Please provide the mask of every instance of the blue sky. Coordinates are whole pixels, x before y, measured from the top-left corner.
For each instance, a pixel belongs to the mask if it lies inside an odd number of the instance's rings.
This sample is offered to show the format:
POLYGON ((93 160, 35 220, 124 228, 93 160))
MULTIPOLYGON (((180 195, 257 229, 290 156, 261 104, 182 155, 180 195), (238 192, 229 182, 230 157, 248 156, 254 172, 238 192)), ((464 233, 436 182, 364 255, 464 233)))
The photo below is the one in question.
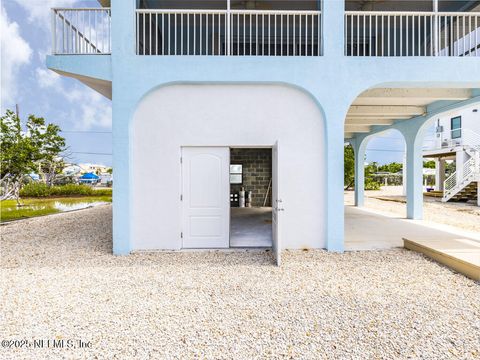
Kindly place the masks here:
POLYGON ((45 67, 45 56, 51 52, 50 7, 98 7, 97 1, 49 0, 2 0, 0 26, 1 48, 1 108, 2 114, 8 109, 14 109, 16 102, 19 106, 20 115, 23 120, 31 113, 44 118, 48 121, 60 125, 68 144, 72 162, 89 162, 110 165, 112 161, 111 128, 111 101, 75 80, 60 76, 45 67), (107 154, 109 155, 96 155, 87 153, 107 154))
MULTIPOLYGON (((98 7, 98 1, 52 0, 3 0, 1 7, 0 31, 1 43, 1 110, 3 114, 6 108, 13 109, 18 103, 21 118, 25 119, 28 114, 34 114, 61 126, 68 144, 72 162, 90 162, 111 165, 112 161, 111 114, 111 102, 102 96, 76 80, 57 75, 45 67, 45 57, 51 51, 50 7, 98 7)), ((367 162, 375 161, 382 164, 394 161, 402 162, 404 147, 403 139, 398 132, 393 131, 370 140, 367 150, 367 162)))

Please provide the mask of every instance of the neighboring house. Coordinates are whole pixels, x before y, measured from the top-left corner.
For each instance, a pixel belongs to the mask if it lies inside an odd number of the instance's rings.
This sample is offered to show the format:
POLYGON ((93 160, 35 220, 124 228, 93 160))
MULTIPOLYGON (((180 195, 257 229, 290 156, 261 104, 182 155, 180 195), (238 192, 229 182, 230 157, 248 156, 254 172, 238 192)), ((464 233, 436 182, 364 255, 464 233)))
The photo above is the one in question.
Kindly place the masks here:
POLYGON ((113 175, 105 172, 100 174, 100 184, 107 186, 110 186, 113 182, 113 175))
POLYGON ((81 174, 82 170, 83 169, 79 166, 75 164, 67 164, 62 171, 65 176, 76 176, 81 174))
POLYGON ((436 114, 455 108, 462 108, 480 99, 480 43, 478 1, 366 1, 362 0, 262 1, 111 1, 103 0, 101 9, 53 9, 53 54, 47 57, 47 66, 58 73, 75 78, 112 100, 113 118, 113 163, 116 179, 113 195, 113 250, 115 254, 126 254, 134 250, 198 248, 226 248, 234 246, 271 246, 278 262, 283 249, 325 248, 331 251, 344 251, 343 153, 345 140, 353 144, 356 158, 356 206, 363 203, 363 169, 366 144, 370 136, 391 129, 398 129, 407 139, 407 217, 417 219, 422 217, 422 151, 420 138, 436 114), (257 242, 241 245, 233 241, 237 228, 232 226, 264 212, 263 206, 273 214, 260 223, 270 226, 270 243, 257 242))
POLYGON ((464 109, 441 114, 436 118, 434 126, 434 137, 424 150, 424 157, 435 159, 436 166, 435 179, 435 190, 439 191, 443 193, 443 201, 456 200, 478 200, 478 193, 479 189, 478 184, 480 180, 480 102, 464 109), (455 161, 455 172, 446 178, 446 161, 455 161))
POLYGON ((77 165, 79 167, 81 172, 92 172, 98 174, 106 172, 110 168, 104 165, 88 163, 82 163, 77 165))

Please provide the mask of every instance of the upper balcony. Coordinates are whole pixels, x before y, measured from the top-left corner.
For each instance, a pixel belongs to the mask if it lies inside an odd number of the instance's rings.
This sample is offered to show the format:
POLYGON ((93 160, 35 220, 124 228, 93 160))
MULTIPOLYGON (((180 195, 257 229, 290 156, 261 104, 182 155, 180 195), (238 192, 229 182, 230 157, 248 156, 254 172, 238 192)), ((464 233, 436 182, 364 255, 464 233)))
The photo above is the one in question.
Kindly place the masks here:
MULTIPOLYGON (((149 1, 140 1, 135 13, 135 55, 176 56, 321 56, 323 52, 323 30, 321 1, 237 1, 213 0, 206 2, 178 1, 174 2, 163 0, 153 2, 155 8, 146 5, 149 1)), ((432 9, 432 1, 401 2, 390 0, 383 2, 347 0, 343 31, 344 56, 369 57, 480 56, 480 4, 468 6, 464 3, 479 3, 465 1, 451 2, 432 9)), ((109 8, 88 8, 72 9, 58 8, 53 10, 52 24, 53 38, 53 54, 109 54, 111 50, 111 14, 109 8)))

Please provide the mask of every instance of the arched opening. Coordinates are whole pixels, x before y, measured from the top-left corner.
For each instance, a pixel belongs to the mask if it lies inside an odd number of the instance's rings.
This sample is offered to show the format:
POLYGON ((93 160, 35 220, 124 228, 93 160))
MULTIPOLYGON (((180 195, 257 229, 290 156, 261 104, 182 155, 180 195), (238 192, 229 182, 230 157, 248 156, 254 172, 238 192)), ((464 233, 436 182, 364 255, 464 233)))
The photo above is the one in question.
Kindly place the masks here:
MULTIPOLYGON (((240 171, 237 166, 231 172, 228 165, 243 165, 242 172, 251 166, 245 162, 245 149, 269 149, 261 151, 270 153, 271 172, 263 174, 259 167, 255 167, 258 178, 255 182, 243 182, 244 192, 253 191, 253 206, 263 205, 265 200, 272 205, 272 237, 274 249, 277 234, 279 249, 325 248, 326 191, 325 187, 326 171, 325 126, 322 114, 317 104, 308 94, 292 87, 281 85, 221 85, 179 84, 159 88, 152 91, 140 102, 134 116, 131 132, 132 172, 132 218, 132 249, 180 249, 193 246, 185 246, 185 233, 190 225, 196 225, 199 233, 207 228, 207 224, 185 219, 186 211, 183 204, 187 202, 194 205, 188 211, 211 200, 215 194, 215 189, 224 185, 220 177, 214 187, 212 176, 223 163, 222 154, 212 154, 225 148, 225 157, 235 158, 236 163, 227 162, 227 174, 219 170, 220 175, 238 182, 240 171), (212 148, 201 165, 185 168, 186 159, 183 154, 186 148, 212 148), (209 183, 198 186, 185 183, 186 175, 192 171, 203 174, 209 183), (259 197, 255 198, 256 185, 268 187, 259 197), (197 197, 191 197, 188 191, 196 191, 197 197), (201 171, 206 168, 211 169, 206 173, 201 171), (204 189, 203 193, 195 189, 204 189)), ((232 209, 228 206, 215 215, 203 213, 197 216, 210 217, 212 223, 232 209)), ((230 202, 228 191, 237 187, 236 183, 226 187, 227 201, 230 202)), ((228 236, 233 230, 221 228, 228 236)), ((212 246, 220 248, 228 247, 228 241, 226 246, 212 246)))
POLYGON ((478 174, 480 174, 480 112, 480 103, 475 102, 466 106, 455 108, 432 116, 422 127, 419 132, 417 141, 422 144, 422 154, 424 161, 424 171, 429 173, 428 183, 425 184, 424 201, 425 208, 424 215, 425 220, 436 222, 469 230, 480 231, 480 226, 478 219, 480 202, 479 193, 478 174), (452 210, 456 210, 462 216, 454 216, 452 210), (440 208, 447 210, 442 212, 435 210, 440 208))
MULTIPOLYGON (((345 140, 351 144, 350 157, 353 149, 354 170, 344 172, 355 177, 355 195, 350 191, 346 191, 346 204, 357 208, 346 208, 346 249, 356 248, 348 246, 349 232, 354 231, 355 238, 361 238, 362 231, 367 243, 363 248, 376 247, 371 240, 379 235, 378 230, 388 222, 388 227, 380 235, 393 234, 390 242, 381 242, 384 247, 403 246, 403 239, 410 231, 404 226, 375 216, 386 215, 391 218, 424 219, 437 223, 455 226, 465 230, 475 228, 478 219, 469 219, 462 225, 458 206, 446 205, 447 197, 457 196, 459 200, 476 207, 478 200, 478 175, 480 171, 477 161, 480 148, 480 138, 472 128, 478 126, 478 103, 474 103, 475 92, 470 89, 410 88, 383 88, 379 87, 364 91, 355 100, 348 111, 345 123, 345 140), (468 119, 469 129, 463 129, 462 118, 468 119), (370 185, 384 189, 372 194, 370 185), (361 207, 378 215, 362 213, 361 207), (363 221, 352 222, 352 214, 363 221), (398 174, 390 177, 391 172, 398 174)), ((352 161, 344 161, 351 167, 352 161)), ((412 229, 411 236, 416 236, 412 229)))
POLYGON ((354 182, 360 177, 354 173, 362 170, 364 182, 363 187, 364 197, 362 206, 389 213, 393 216, 406 217, 406 188, 404 180, 405 175, 406 145, 404 137, 400 131, 393 129, 365 137, 362 144, 352 148, 353 155, 347 155, 353 158, 353 164, 348 165, 353 169, 347 169, 351 174, 347 181, 353 185, 346 184, 345 193, 345 204, 353 206, 360 200, 355 198, 355 188, 362 185, 354 182), (355 161, 356 157, 362 163, 355 166, 355 161), (363 154, 354 154, 360 150, 363 154))

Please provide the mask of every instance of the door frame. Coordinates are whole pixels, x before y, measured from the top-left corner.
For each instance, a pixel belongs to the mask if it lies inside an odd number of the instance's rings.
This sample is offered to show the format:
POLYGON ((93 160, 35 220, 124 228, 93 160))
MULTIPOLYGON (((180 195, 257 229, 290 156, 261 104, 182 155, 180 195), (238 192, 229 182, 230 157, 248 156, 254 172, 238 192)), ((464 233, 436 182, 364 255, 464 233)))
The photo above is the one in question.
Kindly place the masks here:
MULTIPOLYGON (((180 219, 181 249, 194 249, 192 248, 184 248, 184 239, 183 234, 185 230, 184 228, 183 230, 184 218, 186 216, 183 202, 183 198, 185 175, 183 169, 183 148, 228 148, 228 162, 231 163, 230 154, 232 148, 259 149, 272 149, 272 189, 271 187, 272 195, 272 253, 274 253, 275 261, 277 266, 281 266, 281 246, 274 250, 274 238, 273 240, 274 232, 273 213, 278 204, 274 203, 273 198, 273 176, 274 161, 273 150, 277 151, 276 163, 277 171, 277 189, 278 187, 278 140, 272 145, 182 145, 180 148, 180 191, 179 198, 181 202, 180 208, 181 208, 180 214, 181 218, 180 219)), ((228 223, 228 248, 225 249, 231 249, 230 240, 231 222, 230 191, 225 201, 228 203, 227 211, 228 223)), ((277 238, 279 233, 278 220, 278 211, 277 214, 277 238)), ((229 176, 229 166, 227 170, 229 176)))

